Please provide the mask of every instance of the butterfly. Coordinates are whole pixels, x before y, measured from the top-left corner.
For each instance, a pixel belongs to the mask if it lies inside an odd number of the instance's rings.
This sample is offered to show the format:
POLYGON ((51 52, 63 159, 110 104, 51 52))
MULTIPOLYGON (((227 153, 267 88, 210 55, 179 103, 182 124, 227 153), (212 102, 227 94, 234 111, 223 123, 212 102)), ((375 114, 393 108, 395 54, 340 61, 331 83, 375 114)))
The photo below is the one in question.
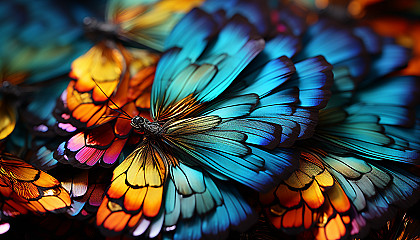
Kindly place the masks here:
POLYGON ((112 181, 98 210, 96 221, 104 233, 113 234, 123 231, 128 231, 135 236, 144 234, 152 238, 160 233, 173 234, 174 239, 191 238, 197 239, 207 236, 227 236, 229 229, 244 229, 256 218, 248 204, 229 181, 233 180, 260 191, 266 189, 280 178, 287 176, 296 167, 294 151, 276 147, 282 144, 288 146, 301 136, 309 136, 310 128, 304 124, 312 125, 314 119, 300 115, 306 106, 314 112, 325 103, 332 78, 331 67, 322 57, 309 59, 300 63, 297 70, 289 58, 282 55, 285 51, 272 51, 282 39, 278 39, 264 52, 264 41, 243 17, 236 15, 227 20, 216 35, 219 28, 209 15, 199 9, 194 9, 177 24, 166 42, 167 51, 160 58, 152 88, 150 118, 135 115, 131 121, 132 128, 143 135, 143 139, 131 154, 114 169, 112 181), (318 86, 305 88, 310 92, 318 88, 315 95, 318 100, 316 104, 305 100, 301 107, 298 99, 306 100, 306 94, 300 95, 299 87, 304 86, 304 82, 312 80, 323 82, 318 86), (302 131, 289 136, 288 123, 302 131))
MULTIPOLYGON (((136 74, 138 69, 152 65, 157 60, 157 54, 149 54, 144 51, 132 50, 122 46, 119 42, 130 39, 154 46, 161 45, 157 42, 164 40, 165 33, 171 29, 171 26, 183 15, 181 14, 201 1, 187 1, 181 6, 178 1, 175 6, 172 1, 158 1, 139 3, 134 4, 127 1, 109 1, 106 16, 106 23, 99 22, 94 18, 85 18, 85 31, 88 36, 93 36, 96 43, 88 52, 74 61, 72 65, 71 77, 78 80, 69 84, 66 94, 69 105, 60 108, 69 108, 71 114, 60 117, 63 112, 55 113, 58 119, 62 124, 58 131, 62 134, 61 128, 67 128, 74 131, 75 127, 65 121, 70 117, 73 122, 79 123, 77 127, 86 126, 86 121, 81 121, 80 116, 88 112, 96 112, 111 93, 115 93, 117 87, 122 79, 136 74), (104 94, 97 88, 93 79, 107 93, 104 94), (121 41, 117 41, 118 36, 122 36, 121 41), (136 62, 131 63, 134 57, 136 62), (115 31, 110 31, 106 29, 114 29, 115 31), (94 93, 88 93, 91 89, 94 93), (159 19, 155 17, 158 13, 159 19)), ((41 135, 45 133, 51 133, 51 127, 44 124, 35 124, 34 129, 34 134, 41 135)), ((97 112, 95 121, 102 116, 97 112)), ((92 121, 87 126, 94 125, 92 121)), ((51 121, 52 116, 46 121, 51 121)), ((105 106, 101 113, 107 108, 105 106)), ((124 103, 119 102, 122 106, 124 103)))
MULTIPOLYGON (((108 36, 101 40, 88 52, 73 62, 71 75, 74 79, 63 94, 55 110, 55 115, 59 123, 55 129, 61 135, 75 135, 59 147, 55 154, 55 159, 46 160, 50 163, 57 159, 63 162, 68 162, 74 165, 87 167, 96 164, 99 160, 107 165, 114 163, 122 148, 125 140, 132 134, 126 131, 130 129, 129 122, 121 119, 111 123, 105 123, 121 115, 116 111, 115 106, 122 106, 126 112, 135 111, 133 105, 127 103, 135 99, 136 107, 144 117, 148 117, 148 113, 141 113, 149 109, 150 96, 150 89, 154 73, 154 66, 159 57, 155 54, 142 50, 138 50, 124 46, 120 43, 127 43, 127 38, 134 40, 139 39, 149 31, 143 28, 142 15, 130 15, 130 11, 137 12, 139 7, 145 11, 141 13, 148 16, 157 11, 170 12, 174 22, 182 16, 181 12, 200 2, 191 1, 187 4, 172 9, 171 1, 160 1, 132 6, 125 6, 123 2, 111 1, 109 5, 108 24, 122 29, 112 34, 120 36, 125 35, 132 37, 118 38, 118 41, 108 36), (114 150, 106 150, 112 153, 112 157, 105 157, 106 161, 99 159, 104 155, 99 153, 103 148, 112 143, 114 150), (129 91, 136 91, 136 95, 126 98, 127 80, 129 85, 129 91), (127 23, 141 23, 139 26, 127 23), (82 141, 90 143, 83 146, 82 141), (86 128, 93 130, 79 131, 86 128), (105 139, 98 143, 97 139, 105 139), (62 159, 65 154, 67 159, 62 159), (113 131, 111 124, 115 126, 113 131), (93 143, 90 139, 95 139, 93 143), (80 156, 85 156, 83 160, 80 156), (102 133, 99 137, 98 133, 102 133)), ((105 32, 101 24, 96 21, 86 25, 88 29, 105 32)), ((205 3, 206 7, 216 11, 221 5, 217 1, 205 3)), ((168 22, 163 23, 158 20, 150 29, 163 27, 169 31, 168 22)), ((250 5, 246 4, 232 9, 249 9, 250 5)), ((34 163, 38 166, 45 165, 43 162, 36 159, 34 163)), ((137 115, 136 111, 130 115, 137 115)))

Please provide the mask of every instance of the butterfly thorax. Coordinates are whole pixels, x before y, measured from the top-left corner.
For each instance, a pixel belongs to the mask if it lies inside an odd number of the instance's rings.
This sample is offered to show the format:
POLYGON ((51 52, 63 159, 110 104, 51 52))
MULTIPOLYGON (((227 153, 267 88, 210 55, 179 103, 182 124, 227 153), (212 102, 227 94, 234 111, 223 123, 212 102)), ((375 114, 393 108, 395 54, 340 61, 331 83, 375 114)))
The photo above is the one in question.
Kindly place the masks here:
POLYGON ((157 136, 162 134, 163 128, 156 122, 151 122, 147 119, 143 117, 137 116, 136 116, 132 118, 131 122, 131 126, 138 131, 143 132, 147 135, 153 136, 157 136))
POLYGON ((104 39, 111 39, 113 40, 118 38, 119 26, 111 23, 110 23, 98 21, 97 19, 89 17, 86 17, 83 21, 86 35, 90 38, 95 41, 98 41, 104 39))

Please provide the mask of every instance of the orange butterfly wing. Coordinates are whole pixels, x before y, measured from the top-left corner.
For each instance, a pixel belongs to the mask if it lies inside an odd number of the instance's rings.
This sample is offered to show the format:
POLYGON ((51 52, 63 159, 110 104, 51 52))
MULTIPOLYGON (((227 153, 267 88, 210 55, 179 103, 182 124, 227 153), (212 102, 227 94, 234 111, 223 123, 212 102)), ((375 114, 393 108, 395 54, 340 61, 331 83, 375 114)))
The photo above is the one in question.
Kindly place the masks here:
MULTIPOLYGON (((63 210, 69 207, 71 203, 69 195, 65 189, 61 187, 60 182, 48 174, 40 170, 36 169, 32 166, 8 154, 2 154, 0 160, 0 193, 5 198, 7 203, 23 214, 27 213, 23 210, 23 208, 36 213, 44 213, 48 211, 56 211, 63 210)), ((1 209, 4 211, 9 209, 1 209)))
POLYGON ((289 178, 281 183, 274 189, 266 193, 260 195, 260 201, 264 204, 270 205, 265 209, 269 219, 276 228, 295 233, 306 231, 312 231, 310 238, 323 239, 339 239, 344 238, 349 235, 350 223, 350 211, 351 205, 349 200, 345 193, 337 181, 333 177, 327 169, 319 155, 322 152, 314 152, 307 150, 302 150, 299 169, 294 172, 289 178))
POLYGON ((80 57, 73 62, 71 76, 77 80, 68 84, 66 100, 66 105, 71 114, 71 117, 77 122, 88 127, 102 124, 115 118, 110 116, 118 116, 118 112, 110 110, 120 107, 140 97, 146 102, 145 107, 149 106, 147 98, 150 94, 150 88, 153 78, 155 66, 159 58, 157 54, 151 53, 144 50, 127 50, 121 45, 103 41, 94 46, 84 55, 80 57), (139 88, 134 88, 139 86, 139 81, 144 81, 139 88), (143 92, 145 97, 141 97, 143 92))
POLYGON ((97 215, 97 225, 101 226, 106 231, 119 232, 126 228, 133 228, 150 218, 156 217, 160 210, 163 196, 163 189, 167 173, 167 168, 166 163, 175 161, 174 157, 166 151, 162 150, 161 146, 151 140, 145 140, 114 170, 112 182, 99 208, 97 215))
MULTIPOLYGON (((113 164, 121 152, 132 132, 132 128, 130 124, 131 116, 139 115, 151 119, 148 111, 150 107, 150 93, 156 68, 155 64, 156 60, 145 57, 143 61, 132 61, 133 77, 128 81, 125 80, 121 82, 116 92, 107 103, 101 105, 97 105, 91 100, 81 103, 74 109, 73 114, 78 114, 81 116, 80 120, 87 121, 87 127, 91 127, 91 129, 87 129, 74 135, 58 148, 59 155, 67 155, 67 158, 58 156, 58 159, 63 162, 68 162, 79 167, 89 167, 95 165, 99 160, 106 165, 113 164), (77 110, 83 108, 88 112, 84 113, 77 110), (145 66, 148 64, 153 64, 150 66, 145 66), (110 109, 116 109, 114 112, 110 109)), ((143 55, 150 56, 145 52, 134 51, 133 55, 136 59, 140 59, 143 55)), ((75 92, 74 88, 75 82, 69 84, 69 88, 72 87, 75 92)), ((87 92, 85 94, 90 95, 85 99, 91 99, 91 93, 87 92)), ((73 100, 78 98, 71 97, 73 100)))

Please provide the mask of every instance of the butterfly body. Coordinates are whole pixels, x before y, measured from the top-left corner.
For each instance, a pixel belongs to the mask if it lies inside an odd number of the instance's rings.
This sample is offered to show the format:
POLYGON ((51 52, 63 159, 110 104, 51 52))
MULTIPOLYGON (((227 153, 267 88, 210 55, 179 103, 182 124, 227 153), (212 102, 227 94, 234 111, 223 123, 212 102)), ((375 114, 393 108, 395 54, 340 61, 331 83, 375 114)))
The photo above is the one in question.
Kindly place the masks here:
POLYGON ((150 135, 155 136, 159 135, 163 132, 163 128, 156 122, 151 122, 146 118, 139 116, 135 116, 131 121, 131 126, 135 129, 142 132, 144 131, 146 135, 150 135))

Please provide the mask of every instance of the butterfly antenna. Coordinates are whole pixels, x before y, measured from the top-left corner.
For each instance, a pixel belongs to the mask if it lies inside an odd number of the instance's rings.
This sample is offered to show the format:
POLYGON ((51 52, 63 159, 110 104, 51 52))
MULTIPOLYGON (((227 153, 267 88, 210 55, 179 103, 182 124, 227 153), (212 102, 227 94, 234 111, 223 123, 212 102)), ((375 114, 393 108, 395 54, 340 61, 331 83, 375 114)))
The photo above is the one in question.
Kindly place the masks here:
MULTIPOLYGON (((118 48, 115 44, 114 42, 107 42, 107 43, 112 49, 116 50, 123 56, 122 67, 122 71, 120 75, 119 80, 117 87, 118 88, 126 71, 126 64, 125 59, 122 52, 118 48)), ((110 100, 112 104, 118 108, 118 110, 110 108, 110 109, 126 116, 131 119, 132 117, 115 103, 101 88, 98 84, 94 79, 92 79, 104 95, 110 100), (120 110, 121 112, 117 111, 120 110)))
POLYGON ((133 118, 130 118, 123 116, 107 115, 99 117, 102 118, 106 118, 111 117, 125 119, 130 120, 133 118))
POLYGON ((96 81, 97 80, 92 79, 96 85, 101 91, 108 99, 112 104, 118 108, 118 109, 119 110, 115 109, 110 108, 110 109, 126 116, 130 118, 131 119, 132 117, 126 112, 115 103, 102 89, 96 81))

